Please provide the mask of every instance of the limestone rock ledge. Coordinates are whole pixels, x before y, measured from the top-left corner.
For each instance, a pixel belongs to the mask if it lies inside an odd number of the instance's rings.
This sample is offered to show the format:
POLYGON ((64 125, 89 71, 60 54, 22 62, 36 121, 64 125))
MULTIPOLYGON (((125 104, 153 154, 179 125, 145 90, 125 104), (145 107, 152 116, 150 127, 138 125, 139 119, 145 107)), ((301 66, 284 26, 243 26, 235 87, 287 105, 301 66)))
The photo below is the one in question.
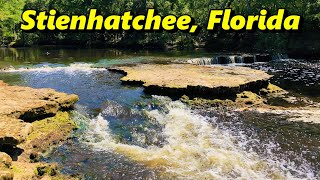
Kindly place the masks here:
POLYGON ((232 97, 236 98, 236 94, 245 91, 253 91, 268 87, 268 81, 272 76, 262 71, 244 67, 210 66, 202 66, 186 64, 171 64, 167 65, 151 64, 136 65, 138 66, 125 67, 109 68, 109 71, 113 71, 121 73, 125 75, 121 80, 123 83, 132 84, 143 85, 147 93, 161 95, 167 95, 173 97, 181 97, 182 95, 186 95, 190 97, 199 97, 213 99, 216 97, 232 97))
POLYGON ((78 101, 78 96, 57 92, 52 89, 35 89, 27 87, 14 86, 10 86, 0 80, 0 179, 41 179, 45 176, 59 176, 57 169, 54 165, 37 162, 41 154, 47 151, 52 147, 67 139, 73 129, 76 129, 76 125, 70 118, 68 113, 64 111, 73 109, 74 104, 78 101), (43 169, 48 170, 48 172, 43 172, 43 169))
POLYGON ((293 122, 304 122, 307 124, 320 124, 320 103, 314 102, 307 99, 309 98, 297 98, 293 96, 288 92, 281 88, 273 84, 269 84, 267 88, 263 88, 257 93, 246 91, 237 94, 237 98, 235 100, 225 99, 227 100, 215 99, 214 100, 199 98, 194 98, 192 99, 187 96, 183 96, 179 99, 190 106, 194 109, 204 109, 209 112, 218 111, 225 112, 223 111, 229 110, 242 113, 243 112, 257 112, 263 114, 270 114, 278 117, 282 117, 288 121, 293 122), (272 100, 274 97, 278 101, 282 103, 279 104, 274 104, 272 100), (291 101, 290 99, 295 99, 295 101, 291 101))
POLYGON ((47 117, 54 116, 58 111, 72 109, 74 103, 78 101, 78 95, 68 95, 64 93, 57 92, 52 89, 35 89, 27 87, 13 86, 9 86, 2 82, 0 82, 0 116, 6 116, 21 119, 25 121, 31 122, 35 120, 42 119, 47 117))

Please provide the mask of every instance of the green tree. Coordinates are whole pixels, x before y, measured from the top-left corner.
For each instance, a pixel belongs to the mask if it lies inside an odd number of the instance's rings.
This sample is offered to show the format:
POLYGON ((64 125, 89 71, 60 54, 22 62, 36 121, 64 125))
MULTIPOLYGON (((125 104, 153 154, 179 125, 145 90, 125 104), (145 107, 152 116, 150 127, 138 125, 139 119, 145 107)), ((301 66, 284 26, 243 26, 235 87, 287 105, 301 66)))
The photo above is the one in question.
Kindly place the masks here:
POLYGON ((2 42, 9 41, 16 41, 18 38, 17 29, 16 25, 20 22, 20 18, 23 8, 24 8, 25 0, 10 0, 12 1, 4 0, 0 0, 0 10, 1 8, 0 15, 0 32, 1 40, 2 42))

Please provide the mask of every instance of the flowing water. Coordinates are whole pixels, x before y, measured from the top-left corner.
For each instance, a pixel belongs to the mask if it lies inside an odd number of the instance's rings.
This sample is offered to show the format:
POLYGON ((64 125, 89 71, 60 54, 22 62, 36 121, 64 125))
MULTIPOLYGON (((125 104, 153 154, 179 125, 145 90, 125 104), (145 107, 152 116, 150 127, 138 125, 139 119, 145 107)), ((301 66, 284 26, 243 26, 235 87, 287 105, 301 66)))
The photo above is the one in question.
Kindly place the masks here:
MULTIPOLYGON (((122 64, 151 63, 167 63, 179 61, 187 61, 191 58, 208 57, 215 55, 202 52, 172 52, 168 53, 140 52, 126 52, 115 50, 84 50, 44 48, 40 49, 0 50, 1 64, 6 67, 0 74, 0 79, 12 85, 23 85, 38 88, 52 88, 62 92, 78 94, 80 99, 71 115, 80 127, 70 139, 47 156, 42 159, 49 162, 58 162, 62 167, 62 173, 74 175, 88 179, 235 179, 319 179, 320 161, 320 126, 301 123, 291 123, 282 118, 275 116, 256 113, 244 113, 196 109, 192 109, 179 101, 174 101, 167 97, 146 95, 141 87, 123 86, 120 81, 122 75, 107 71, 105 67, 122 64)), ((262 69, 276 76, 271 81, 288 90, 293 94, 318 102, 319 98, 319 91, 318 62, 308 63, 289 61, 251 65, 253 68, 262 69), (298 88, 294 88, 289 84, 299 82, 298 88)))

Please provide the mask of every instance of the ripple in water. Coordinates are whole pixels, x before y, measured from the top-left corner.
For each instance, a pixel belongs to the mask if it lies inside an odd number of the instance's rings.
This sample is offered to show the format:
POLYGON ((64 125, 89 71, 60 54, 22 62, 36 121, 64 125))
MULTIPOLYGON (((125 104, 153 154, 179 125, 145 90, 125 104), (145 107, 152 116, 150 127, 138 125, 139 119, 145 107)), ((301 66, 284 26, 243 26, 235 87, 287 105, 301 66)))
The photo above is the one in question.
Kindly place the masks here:
POLYGON ((236 178, 255 179, 316 179, 315 174, 308 164, 296 165, 283 157, 273 153, 278 148, 276 143, 268 143, 258 147, 265 147, 269 153, 265 156, 258 155, 255 149, 257 143, 250 143, 260 141, 254 137, 241 136, 242 127, 232 129, 228 128, 221 128, 218 117, 202 115, 190 109, 179 101, 173 101, 168 98, 155 96, 151 101, 156 101, 155 105, 150 105, 150 98, 145 98, 141 88, 131 88, 123 86, 119 80, 121 75, 108 72, 104 69, 93 69, 91 64, 75 64, 68 67, 42 67, 29 69, 7 70, 5 74, 0 76, 11 78, 16 75, 12 84, 27 85, 38 88, 47 87, 60 91, 79 94, 80 98, 74 118, 82 128, 77 132, 81 136, 69 141, 50 155, 49 160, 57 161, 64 166, 63 173, 84 175, 86 179, 95 178, 105 178, 109 177, 118 178, 130 177, 130 179, 169 179, 173 178, 188 179, 232 179, 236 178), (135 104, 140 101, 147 105, 140 107, 135 104), (123 133, 129 137, 117 137, 123 133))

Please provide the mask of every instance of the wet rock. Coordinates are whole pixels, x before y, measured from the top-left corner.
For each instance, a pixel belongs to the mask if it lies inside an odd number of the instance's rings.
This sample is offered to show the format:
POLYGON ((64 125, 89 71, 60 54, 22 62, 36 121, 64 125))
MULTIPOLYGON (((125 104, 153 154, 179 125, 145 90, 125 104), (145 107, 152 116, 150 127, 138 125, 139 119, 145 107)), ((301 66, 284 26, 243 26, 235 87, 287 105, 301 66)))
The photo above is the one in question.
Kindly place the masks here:
POLYGON ((246 64, 250 63, 254 63, 255 61, 255 57, 253 55, 249 55, 245 54, 247 55, 242 55, 243 64, 244 63, 248 63, 246 64))
POLYGON ((219 108, 217 109, 225 108, 223 109, 242 111, 253 110, 257 108, 271 108, 271 106, 267 105, 267 100, 264 98, 255 93, 248 91, 244 91, 242 92, 237 94, 235 100, 225 99, 227 100, 218 99, 208 100, 210 99, 194 98, 192 99, 186 96, 181 97, 180 100, 185 103, 186 103, 192 107, 198 109, 208 109, 210 112, 210 109, 214 108, 215 109, 219 108))
POLYGON ((28 158, 33 161, 37 161, 40 153, 43 153, 50 149, 51 147, 59 145, 59 143, 67 139, 72 130, 77 128, 76 124, 71 120, 67 112, 59 112, 56 116, 49 118, 37 121, 32 124, 30 132, 26 138, 26 141, 21 145, 26 151, 24 155, 28 158))
POLYGON ((218 64, 228 64, 232 63, 232 61, 230 57, 228 56, 218 56, 217 58, 218 64))
POLYGON ((115 102, 111 101, 106 101, 103 105, 101 109, 103 109, 102 113, 103 115, 108 117, 109 118, 115 118, 123 120, 133 118, 134 115, 131 109, 123 106, 115 102))
POLYGON ((267 87, 268 88, 264 88, 260 90, 260 94, 262 95, 266 95, 274 97, 278 97, 282 95, 287 94, 288 92, 281 88, 277 86, 270 83, 269 83, 267 87))
POLYGON ((269 54, 257 54, 256 57, 256 62, 268 62, 272 61, 272 56, 269 54))
POLYGON ((65 175, 64 175, 59 172, 58 165, 55 163, 46 163, 42 162, 38 163, 18 162, 13 162, 13 163, 12 167, 7 171, 10 172, 14 174, 14 179, 22 180, 27 179, 69 179, 67 180, 76 179, 65 175))
POLYGON ((165 95, 173 97, 181 97, 182 95, 186 95, 190 97, 199 97, 211 99, 217 97, 224 98, 231 98, 235 99, 236 94, 245 91, 252 91, 267 87, 268 81, 272 76, 265 73, 266 72, 259 71, 244 67, 211 67, 191 65, 187 64, 153 65, 145 65, 147 64, 130 67, 121 67, 114 69, 109 69, 127 75, 120 80, 124 83, 131 84, 142 84, 144 87, 146 92, 150 94, 165 95))
POLYGON ((299 108, 295 108, 275 109, 271 109, 263 108, 255 109, 260 113, 265 113, 274 114, 280 116, 285 116, 288 121, 296 122, 300 122, 315 123, 320 124, 320 115, 319 108, 309 107, 301 107, 299 108))
POLYGON ((260 96, 252 92, 248 91, 244 91, 244 92, 237 94, 237 98, 235 102, 238 104, 253 105, 251 106, 256 105, 254 106, 265 104, 266 102, 266 100, 260 96))
POLYGON ((58 165, 56 164, 42 164, 44 165, 39 165, 37 168, 37 172, 36 170, 37 175, 42 176, 46 175, 50 176, 54 176, 58 174, 58 165))

